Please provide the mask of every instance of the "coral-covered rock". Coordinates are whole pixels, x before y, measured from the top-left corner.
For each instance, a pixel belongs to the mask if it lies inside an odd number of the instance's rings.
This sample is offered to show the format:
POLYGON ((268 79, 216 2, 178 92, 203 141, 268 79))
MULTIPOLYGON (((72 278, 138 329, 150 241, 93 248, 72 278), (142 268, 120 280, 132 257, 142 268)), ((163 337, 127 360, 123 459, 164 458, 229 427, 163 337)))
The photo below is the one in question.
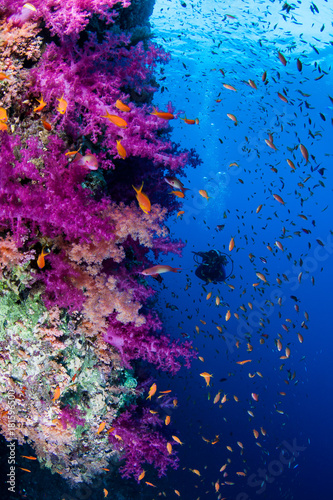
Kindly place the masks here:
MULTIPOLYGON (((0 58, 2 77, 0 96, 0 237, 0 428, 6 439, 12 439, 9 392, 16 401, 16 438, 19 444, 30 441, 40 463, 73 482, 89 481, 121 456, 125 458, 124 475, 138 478, 143 462, 153 464, 162 476, 168 466, 177 466, 176 454, 168 452, 158 417, 151 414, 148 407, 139 409, 136 402, 144 389, 136 384, 134 368, 141 361, 173 374, 184 364, 188 367, 194 354, 191 343, 172 340, 151 308, 150 299, 156 293, 139 273, 161 255, 172 252, 181 257, 182 242, 172 240, 165 225, 165 219, 179 207, 179 202, 170 193, 164 175, 180 175, 183 167, 196 159, 194 154, 179 149, 170 141, 170 123, 153 114, 152 99, 157 87, 154 72, 158 64, 167 62, 169 55, 149 40, 146 31, 133 36, 118 29, 135 23, 121 15, 116 29, 110 28, 121 9, 129 5, 128 0, 74 0, 70 2, 39 0, 26 4, 18 0, 0 0, 0 58), (143 210, 133 187, 143 184, 150 210, 143 210), (109 430, 115 426, 122 442, 109 430)), ((168 111, 175 112, 169 102, 168 111)))

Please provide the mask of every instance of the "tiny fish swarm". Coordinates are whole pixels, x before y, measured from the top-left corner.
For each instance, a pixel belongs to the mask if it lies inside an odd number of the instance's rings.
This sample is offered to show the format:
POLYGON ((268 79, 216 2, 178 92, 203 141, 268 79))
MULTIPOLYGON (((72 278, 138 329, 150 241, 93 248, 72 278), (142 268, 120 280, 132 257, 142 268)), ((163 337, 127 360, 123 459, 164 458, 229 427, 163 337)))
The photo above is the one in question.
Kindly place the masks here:
MULTIPOLYGON (((0 4, 0 63, 4 73, 0 80, 0 105, 1 109, 0 154, 2 160, 0 186, 0 350, 10 347, 8 355, 0 354, 0 361, 5 368, 0 389, 0 429, 6 440, 12 440, 8 412, 8 390, 13 391, 16 399, 16 438, 21 445, 28 438, 40 462, 73 482, 88 481, 125 457, 122 474, 139 479, 144 461, 153 464, 162 476, 169 466, 177 467, 176 452, 168 453, 159 417, 150 413, 144 394, 144 384, 137 386, 131 360, 144 360, 163 370, 176 373, 184 362, 187 367, 194 356, 190 342, 171 341, 156 313, 143 308, 155 293, 140 271, 154 265, 147 255, 151 249, 155 257, 172 252, 180 256, 184 243, 170 239, 163 223, 167 213, 179 211, 179 201, 170 198, 163 174, 180 176, 183 166, 200 162, 193 152, 182 151, 167 139, 169 123, 152 114, 151 100, 156 87, 152 86, 155 64, 168 61, 168 55, 152 43, 132 43, 130 35, 112 31, 116 2, 118 10, 129 5, 128 0, 80 0, 60 3, 55 0, 36 0, 28 13, 19 0, 3 0, 0 4), (145 213, 138 207, 132 185, 140 186, 143 180, 151 205, 145 213), (79 44, 79 35, 93 17, 94 22, 79 44), (107 24, 99 25, 98 19, 103 17, 107 24), (98 26, 98 40, 93 24, 98 26), (120 140, 124 149, 119 152, 120 140)), ((173 110, 170 103, 166 112, 171 115, 173 110)))

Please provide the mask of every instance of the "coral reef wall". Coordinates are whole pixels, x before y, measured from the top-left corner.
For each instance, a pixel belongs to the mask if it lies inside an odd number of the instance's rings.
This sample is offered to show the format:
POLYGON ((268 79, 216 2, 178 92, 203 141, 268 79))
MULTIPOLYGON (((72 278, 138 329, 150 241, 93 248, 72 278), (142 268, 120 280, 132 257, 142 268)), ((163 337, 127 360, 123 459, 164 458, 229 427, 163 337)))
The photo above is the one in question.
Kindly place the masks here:
POLYGON ((162 475, 168 466, 177 467, 177 458, 160 429, 162 421, 150 408, 146 398, 149 381, 138 383, 135 373, 136 363, 148 362, 159 369, 175 373, 194 356, 191 345, 170 339, 156 313, 152 310, 153 278, 140 274, 159 254, 171 252, 181 255, 182 242, 170 240, 164 221, 178 206, 162 177, 179 174, 192 156, 173 145, 168 138, 169 121, 153 114, 152 99, 157 87, 154 75, 157 66, 168 61, 168 55, 150 40, 148 18, 153 5, 151 1, 79 0, 68 2, 39 0, 26 4, 18 0, 0 0, 0 409, 1 432, 6 439, 31 444, 41 465, 76 483, 90 480, 124 458, 121 469, 124 475, 139 479, 144 461, 153 464, 162 475))

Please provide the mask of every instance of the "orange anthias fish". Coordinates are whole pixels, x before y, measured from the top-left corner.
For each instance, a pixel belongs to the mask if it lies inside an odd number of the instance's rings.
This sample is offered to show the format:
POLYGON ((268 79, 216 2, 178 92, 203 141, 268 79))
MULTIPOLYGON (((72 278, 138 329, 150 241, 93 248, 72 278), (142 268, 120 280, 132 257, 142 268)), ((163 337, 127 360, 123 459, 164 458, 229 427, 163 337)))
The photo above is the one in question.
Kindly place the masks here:
POLYGON ((210 197, 208 195, 206 190, 199 190, 199 194, 204 198, 208 200, 210 197))
POLYGON ((72 157, 70 156, 75 156, 78 152, 79 154, 80 148, 81 150, 81 145, 79 149, 79 150, 73 151, 68 151, 64 154, 67 156, 72 157))
POLYGON ((277 94, 278 96, 283 102, 288 103, 288 99, 282 94, 278 92, 277 94))
POLYGON ((166 112, 159 112, 154 106, 154 111, 150 114, 153 115, 154 115, 160 118, 165 120, 169 120, 174 119, 174 115, 172 113, 166 112))
POLYGON ((121 128, 126 128, 128 124, 127 123, 124 119, 116 115, 112 115, 107 111, 106 115, 103 115, 102 118, 106 118, 111 122, 117 126, 121 128))
POLYGON ((138 481, 141 481, 145 476, 145 470, 143 470, 139 476, 138 479, 138 481))
POLYGON ((171 191, 170 194, 172 194, 176 196, 176 197, 183 198, 185 197, 184 193, 181 191, 173 190, 175 191, 171 191))
POLYGON ((106 423, 104 420, 99 426, 97 433, 98 434, 100 434, 104 429, 106 425, 106 423))
POLYGON ((185 114, 185 118, 179 118, 182 120, 187 124, 199 124, 199 122, 198 118, 194 119, 187 119, 185 114))
POLYGON ((0 108, 0 122, 7 122, 8 120, 7 112, 5 108, 1 107, 0 108))
POLYGON ((265 139, 265 143, 272 149, 276 151, 277 149, 276 147, 271 140, 267 139, 265 139))
POLYGON ((204 372, 199 375, 201 376, 205 379, 207 387, 208 386, 210 386, 210 380, 213 376, 213 375, 206 372, 204 372))
POLYGON ((155 275, 164 273, 169 272, 177 272, 182 268, 175 268, 168 265, 164 265, 160 264, 162 265, 157 265, 147 269, 143 270, 140 274, 147 276, 155 276, 155 275))
POLYGON ((46 121, 47 120, 42 119, 42 124, 45 130, 50 131, 52 130, 52 128, 51 124, 46 121))
POLYGON ((128 105, 124 104, 121 100, 118 99, 115 104, 115 105, 120 111, 129 112, 131 109, 128 105))
POLYGON ((267 281, 266 278, 262 273, 258 272, 257 271, 256 275, 259 279, 265 282, 267 281))
POLYGON ((143 211, 146 215, 147 214, 150 212, 151 208, 151 203, 147 195, 142 192, 143 185, 143 181, 142 184, 140 188, 135 188, 137 187, 132 186, 136 192, 136 197, 138 201, 140 207, 143 211))
POLYGON ((0 81, 2 81, 6 79, 10 79, 9 78, 5 73, 1 72, 0 73, 0 81))
POLYGON ((196 469, 188 469, 191 471, 195 474, 199 476, 201 476, 200 471, 196 469))
POLYGON ((68 104, 66 100, 62 97, 59 99, 57 99, 59 102, 57 109, 58 112, 62 114, 65 114, 67 107, 68 104))
POLYGON ((249 78, 248 82, 251 88, 256 89, 257 89, 257 87, 254 81, 250 79, 249 78))
POLYGON ((183 443, 177 436, 173 435, 172 436, 173 440, 177 442, 178 444, 182 445, 183 443))
POLYGON ((52 402, 55 402, 58 398, 59 400, 60 394, 60 387, 58 386, 55 390, 54 395, 52 399, 52 402))
POLYGON ((255 429, 253 429, 253 434, 256 440, 257 438, 258 440, 259 434, 259 432, 255 429))
POLYGON ((308 152, 305 146, 301 144, 299 145, 301 153, 304 158, 306 162, 306 164, 307 164, 309 160, 308 159, 309 157, 308 152))
POLYGON ((44 251, 45 246, 43 246, 40 254, 37 260, 37 264, 40 269, 44 268, 45 266, 45 258, 50 252, 50 250, 44 251))
POLYGON ((251 360, 245 360, 236 362, 238 364, 243 365, 247 363, 253 361, 251 360))
POLYGON ((127 154, 126 150, 123 145, 122 145, 120 140, 118 140, 116 141, 117 145, 117 151, 120 157, 121 156, 124 160, 127 156, 127 154))
POLYGON ((284 55, 279 52, 278 53, 278 57, 281 63, 285 66, 286 66, 287 62, 284 56, 284 55))
POLYGON ((148 396, 149 397, 145 398, 151 400, 151 397, 156 393, 157 387, 156 383, 152 384, 152 385, 149 390, 148 396))
POLYGON ((41 96, 41 99, 37 99, 37 100, 39 104, 39 106, 38 106, 33 109, 34 112, 37 112, 42 111, 47 104, 44 100, 43 97, 43 96, 41 96))
POLYGON ((227 84, 223 84, 223 85, 226 89, 231 90, 237 92, 237 90, 231 85, 227 84))
POLYGON ((8 128, 6 123, 8 120, 7 112, 5 108, 1 107, 0 108, 0 130, 7 131, 8 128))
POLYGON ((283 199, 278 195, 277 194, 273 194, 273 196, 275 199, 275 200, 284 205, 285 205, 285 203, 283 199))
POLYGON ((231 119, 235 124, 236 126, 238 122, 236 116, 232 114, 228 113, 227 115, 229 119, 231 119))

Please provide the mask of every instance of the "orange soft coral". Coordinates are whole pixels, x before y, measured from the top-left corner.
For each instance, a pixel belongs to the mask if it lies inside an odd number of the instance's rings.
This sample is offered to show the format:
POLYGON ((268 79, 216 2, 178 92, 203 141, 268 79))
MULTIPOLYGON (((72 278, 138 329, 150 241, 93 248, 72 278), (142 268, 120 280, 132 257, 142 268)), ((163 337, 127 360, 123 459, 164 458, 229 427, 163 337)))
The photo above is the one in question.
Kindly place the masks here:
POLYGON ((30 260, 35 257, 35 251, 25 252, 26 253, 19 252, 15 243, 13 239, 9 234, 4 238, 0 238, 0 276, 1 278, 5 269, 9 270, 18 265, 23 265, 30 260))
POLYGON ((10 27, 4 20, 0 25, 0 70, 4 71, 9 78, 1 83, 0 92, 0 104, 6 108, 13 106, 14 103, 26 93, 27 87, 27 79, 29 74, 29 70, 24 68, 26 61, 36 61, 41 57, 42 38, 37 35, 40 31, 36 23, 27 23, 20 27, 10 27))

